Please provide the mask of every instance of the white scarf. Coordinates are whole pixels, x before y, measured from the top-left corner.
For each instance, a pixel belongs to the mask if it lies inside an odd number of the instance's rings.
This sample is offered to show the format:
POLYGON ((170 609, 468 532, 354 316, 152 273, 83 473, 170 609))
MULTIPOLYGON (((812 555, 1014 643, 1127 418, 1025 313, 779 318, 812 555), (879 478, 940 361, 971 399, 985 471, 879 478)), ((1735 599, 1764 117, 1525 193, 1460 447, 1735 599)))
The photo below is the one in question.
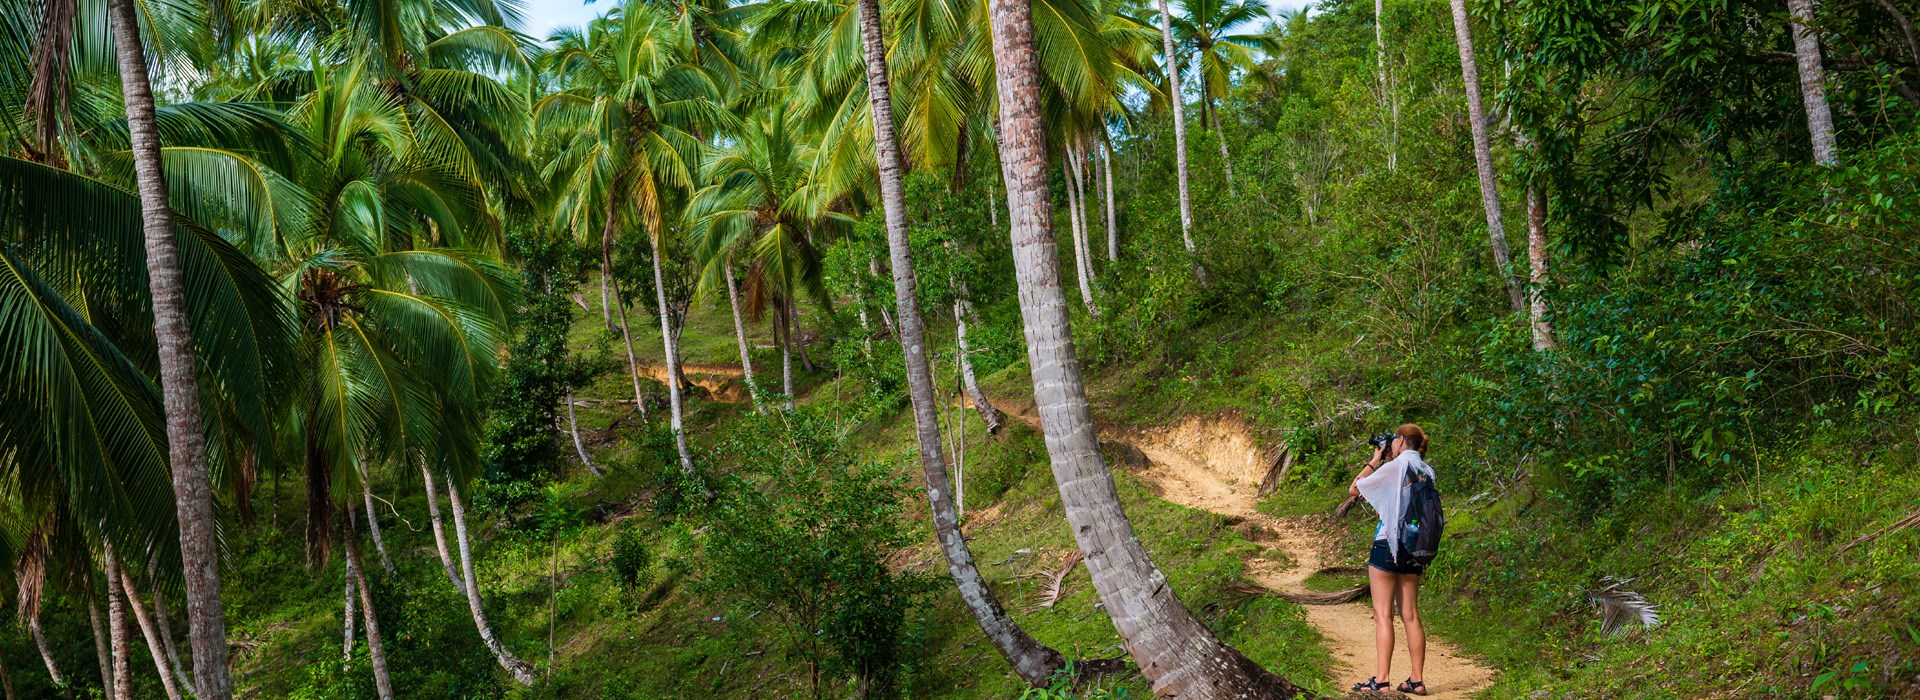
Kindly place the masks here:
POLYGON ((1418 451, 1409 449, 1367 475, 1356 479, 1352 484, 1379 515, 1382 526, 1381 531, 1385 536, 1392 556, 1397 561, 1402 520, 1405 508, 1403 486, 1409 483, 1407 469, 1413 469, 1429 478, 1434 478, 1434 471, 1422 458, 1418 451))

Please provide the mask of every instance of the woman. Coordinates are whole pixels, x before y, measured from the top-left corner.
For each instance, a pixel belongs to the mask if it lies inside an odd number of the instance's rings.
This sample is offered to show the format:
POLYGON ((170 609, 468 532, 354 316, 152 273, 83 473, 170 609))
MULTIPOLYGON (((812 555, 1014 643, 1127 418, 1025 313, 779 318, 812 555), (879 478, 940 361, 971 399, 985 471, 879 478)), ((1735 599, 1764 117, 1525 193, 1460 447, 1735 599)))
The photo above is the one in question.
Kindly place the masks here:
POLYGON ((1376 629, 1377 675, 1353 686, 1354 691, 1379 691, 1388 689, 1394 640, 1392 617, 1396 602, 1405 625, 1411 661, 1411 676, 1395 688, 1400 692, 1423 696, 1428 694, 1423 679, 1425 644, 1424 629, 1418 615, 1417 598, 1423 566, 1399 550, 1401 519, 1411 492, 1409 474, 1416 471, 1432 479, 1434 470, 1421 458, 1427 447, 1427 436, 1417 424, 1400 425, 1392 438, 1376 453, 1349 488, 1352 495, 1364 497, 1380 516, 1369 560, 1368 573, 1376 629))

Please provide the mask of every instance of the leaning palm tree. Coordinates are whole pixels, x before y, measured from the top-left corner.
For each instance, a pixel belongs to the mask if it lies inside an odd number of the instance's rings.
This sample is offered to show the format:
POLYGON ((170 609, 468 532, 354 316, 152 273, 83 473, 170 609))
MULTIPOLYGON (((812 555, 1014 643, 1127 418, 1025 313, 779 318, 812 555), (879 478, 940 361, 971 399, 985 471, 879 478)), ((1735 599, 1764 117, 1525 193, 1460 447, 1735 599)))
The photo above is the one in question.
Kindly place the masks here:
POLYGON ((1209 123, 1220 148, 1224 172, 1230 195, 1234 194, 1235 185, 1228 142, 1215 101, 1228 93, 1233 72, 1256 70, 1256 52, 1273 53, 1275 47, 1271 37, 1263 31, 1250 31, 1270 17, 1270 9, 1264 0, 1186 0, 1183 4, 1183 12, 1171 18, 1173 35, 1191 57, 1189 65, 1198 78, 1203 123, 1209 123))
POLYGON ((556 225, 564 230, 602 232, 603 250, 609 249, 622 223, 642 227, 651 246, 656 299, 667 369, 671 427, 683 472, 693 478, 695 470, 685 436, 677 332, 668 313, 662 261, 672 189, 690 187, 694 179, 688 163, 700 150, 699 134, 731 124, 731 115, 724 110, 720 86, 704 68, 683 59, 688 38, 675 19, 646 4, 618 9, 590 24, 585 35, 561 34, 562 49, 546 60, 564 88, 540 100, 534 115, 537 130, 561 141, 560 153, 546 172, 566 198, 555 209, 556 225))
POLYGON ((1197 249, 1191 234, 1192 220, 1183 93, 1180 80, 1181 69, 1171 25, 1171 14, 1166 0, 1158 0, 1158 13, 1163 42, 1168 105, 1172 114, 1174 126, 1180 221, 1184 247, 1193 260, 1196 280, 1204 279, 1204 273, 1197 257, 1197 249))
POLYGON ((1493 167, 1488 122, 1482 99, 1469 19, 1465 0, 1451 0, 1453 21, 1468 105, 1475 157, 1491 247, 1498 276, 1502 278, 1508 291, 1512 310, 1519 313, 1527 308, 1524 286, 1518 275, 1511 271, 1510 253, 1503 224, 1497 179, 1493 167))
POLYGON ((1181 603, 1132 530, 1101 454, 1071 337, 1069 309, 1060 285, 1046 168, 1047 160, 1030 5, 1023 0, 992 0, 993 38, 1001 107, 1002 171, 1008 190, 1015 266, 1036 402, 1064 509, 1099 595, 1141 670, 1161 696, 1192 698, 1296 697, 1302 690, 1262 668, 1213 636, 1181 603))

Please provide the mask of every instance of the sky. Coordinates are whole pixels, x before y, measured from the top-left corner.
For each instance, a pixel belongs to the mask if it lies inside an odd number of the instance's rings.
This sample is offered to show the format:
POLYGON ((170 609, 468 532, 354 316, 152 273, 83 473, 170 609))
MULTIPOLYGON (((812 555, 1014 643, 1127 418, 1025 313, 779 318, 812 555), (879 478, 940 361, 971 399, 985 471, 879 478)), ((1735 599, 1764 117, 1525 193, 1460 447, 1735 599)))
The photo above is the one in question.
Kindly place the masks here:
MULTIPOLYGON (((599 0, 593 4, 586 4, 580 0, 526 0, 524 31, 528 34, 544 40, 553 29, 565 26, 581 26, 597 15, 617 5, 619 0, 599 0)), ((1276 11, 1294 9, 1311 4, 1311 0, 1269 0, 1269 5, 1276 11)))

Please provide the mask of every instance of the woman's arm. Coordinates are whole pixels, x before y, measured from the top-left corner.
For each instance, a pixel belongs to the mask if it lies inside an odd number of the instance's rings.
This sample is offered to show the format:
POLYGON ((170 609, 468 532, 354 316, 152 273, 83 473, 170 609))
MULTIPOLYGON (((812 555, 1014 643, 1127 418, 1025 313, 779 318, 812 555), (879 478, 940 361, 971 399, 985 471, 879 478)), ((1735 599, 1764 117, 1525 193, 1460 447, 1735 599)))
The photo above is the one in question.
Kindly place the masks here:
POLYGON ((1381 465, 1386 448, 1382 447, 1381 449, 1376 451, 1368 462, 1350 485, 1349 491, 1351 496, 1359 496, 1358 482, 1368 477, 1381 465))

